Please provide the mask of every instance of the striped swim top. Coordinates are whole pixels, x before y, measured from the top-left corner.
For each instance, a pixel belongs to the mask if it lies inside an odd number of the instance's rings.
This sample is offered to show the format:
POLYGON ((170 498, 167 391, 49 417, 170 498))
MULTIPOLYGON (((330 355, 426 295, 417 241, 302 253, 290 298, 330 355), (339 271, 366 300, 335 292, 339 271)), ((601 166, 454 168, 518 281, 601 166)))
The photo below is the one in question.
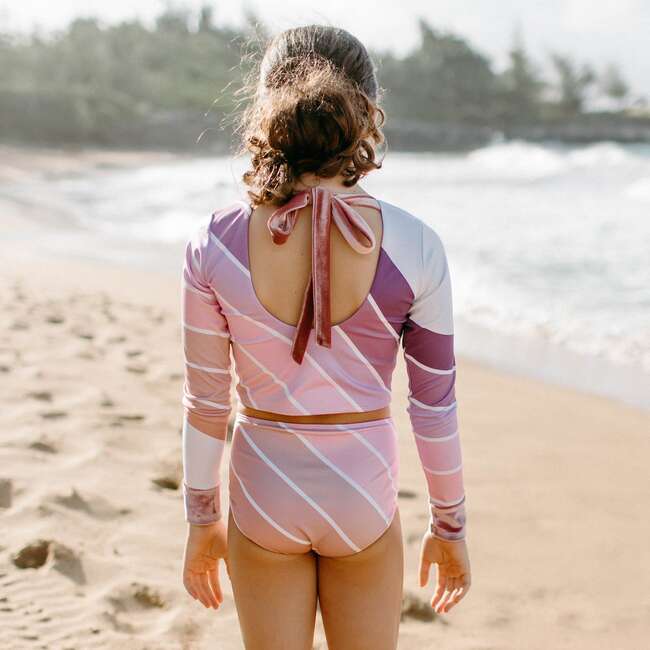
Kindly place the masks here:
MULTIPOLYGON (((424 466, 432 508, 458 508, 464 499, 458 435, 451 283, 447 259, 441 239, 431 225, 398 206, 365 194, 344 194, 322 189, 300 192, 269 218, 268 225, 275 242, 281 244, 290 235, 298 210, 312 201, 313 228, 312 273, 305 294, 300 320, 295 327, 274 316, 261 303, 252 284, 248 242, 252 206, 239 200, 217 210, 194 232, 187 244, 182 275, 182 319, 186 374, 182 400, 187 427, 213 438, 224 439, 231 408, 231 370, 235 370, 238 401, 253 408, 293 415, 375 410, 390 404, 392 376, 401 346, 408 375, 409 391, 407 409, 424 466), (329 263, 322 252, 329 249, 329 229, 334 223, 348 243, 362 254, 380 246, 376 269, 369 292, 357 310, 345 320, 332 326, 329 311, 329 263), (382 242, 375 242, 374 234, 354 205, 378 208, 382 223, 382 242)), ((463 536, 456 518, 456 529, 448 532, 448 538, 463 536)))

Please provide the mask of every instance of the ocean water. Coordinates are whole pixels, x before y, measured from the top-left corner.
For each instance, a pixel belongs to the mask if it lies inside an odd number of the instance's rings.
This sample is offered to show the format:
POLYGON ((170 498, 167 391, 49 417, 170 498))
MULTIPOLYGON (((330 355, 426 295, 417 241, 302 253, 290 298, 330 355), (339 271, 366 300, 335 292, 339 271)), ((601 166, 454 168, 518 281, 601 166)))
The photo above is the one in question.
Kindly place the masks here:
MULTIPOLYGON (((369 193, 415 213, 435 228, 445 244, 451 269, 459 350, 496 364, 619 397, 647 406, 650 401, 650 146, 603 143, 581 147, 539 145, 517 141, 496 144, 464 154, 413 154, 388 152, 381 170, 373 173, 361 183, 369 193)), ((162 164, 126 171, 99 171, 86 176, 47 182, 47 193, 53 221, 68 230, 101 235, 98 256, 142 249, 176 250, 196 225, 207 219, 213 210, 236 198, 245 198, 245 189, 239 180, 246 160, 223 157, 162 164)))

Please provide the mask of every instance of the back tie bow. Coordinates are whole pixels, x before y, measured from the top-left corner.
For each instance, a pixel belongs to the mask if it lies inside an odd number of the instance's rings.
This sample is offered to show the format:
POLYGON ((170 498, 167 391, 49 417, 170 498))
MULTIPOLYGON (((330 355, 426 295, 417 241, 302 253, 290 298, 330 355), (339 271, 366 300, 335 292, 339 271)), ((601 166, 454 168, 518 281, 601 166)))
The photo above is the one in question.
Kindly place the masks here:
POLYGON ((368 254, 376 248, 376 239, 373 231, 362 217, 348 202, 380 210, 376 199, 365 194, 348 194, 338 195, 326 188, 316 186, 310 190, 301 190, 284 205, 273 212, 266 223, 275 244, 282 244, 286 242, 294 227, 300 209, 312 202, 312 266, 292 344, 291 354, 296 363, 302 363, 311 329, 315 324, 317 344, 331 348, 330 261, 330 227, 333 220, 343 237, 354 250, 362 254, 368 254))

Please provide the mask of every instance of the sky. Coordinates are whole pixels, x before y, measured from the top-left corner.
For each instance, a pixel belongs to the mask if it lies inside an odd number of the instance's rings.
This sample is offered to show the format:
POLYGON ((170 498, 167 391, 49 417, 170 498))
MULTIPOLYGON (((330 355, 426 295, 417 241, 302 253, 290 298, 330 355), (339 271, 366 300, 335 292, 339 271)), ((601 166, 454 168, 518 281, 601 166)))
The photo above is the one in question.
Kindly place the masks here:
POLYGON ((241 24, 245 9, 253 10, 274 32, 302 24, 323 23, 339 26, 351 32, 373 49, 390 49, 401 55, 416 45, 418 36, 417 19, 423 16, 433 27, 451 30, 469 39, 472 44, 492 59, 496 71, 503 67, 515 29, 519 30, 529 51, 542 67, 548 67, 549 52, 554 51, 570 54, 578 60, 592 63, 598 71, 611 62, 618 64, 636 95, 650 95, 650 0, 486 0, 328 0, 324 2, 298 2, 294 0, 187 0, 183 2, 159 0, 55 0, 0 0, 0 30, 29 31, 35 26, 44 32, 63 28, 75 16, 95 16, 107 23, 138 17, 146 24, 152 24, 155 17, 167 6, 184 6, 197 9, 203 4, 213 5, 216 23, 241 24))

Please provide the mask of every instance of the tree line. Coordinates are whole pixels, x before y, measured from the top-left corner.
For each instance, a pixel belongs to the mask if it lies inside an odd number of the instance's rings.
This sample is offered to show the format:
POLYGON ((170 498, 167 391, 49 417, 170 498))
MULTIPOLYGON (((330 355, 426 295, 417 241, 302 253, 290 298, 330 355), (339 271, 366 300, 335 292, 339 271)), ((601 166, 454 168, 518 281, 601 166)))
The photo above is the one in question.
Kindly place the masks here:
MULTIPOLYGON (((171 8, 158 15, 151 29, 134 19, 107 26, 92 18, 78 18, 54 35, 0 33, 0 138, 6 141, 178 147, 195 147, 198 133, 212 146, 226 146, 231 137, 232 117, 242 105, 236 90, 270 35, 264 23, 249 11, 241 28, 216 24, 212 9, 205 4, 196 14, 188 9, 171 8)), ((527 51, 520 36, 514 38, 505 69, 496 72, 491 60, 460 35, 436 29, 420 18, 418 44, 401 58, 389 51, 372 51, 388 117, 387 128, 426 129, 440 125, 503 131, 523 125, 550 124, 579 119, 590 112, 588 104, 595 97, 609 100, 608 118, 632 119, 630 108, 641 104, 614 63, 599 72, 589 65, 559 52, 550 54, 551 78, 547 79, 527 51)))

